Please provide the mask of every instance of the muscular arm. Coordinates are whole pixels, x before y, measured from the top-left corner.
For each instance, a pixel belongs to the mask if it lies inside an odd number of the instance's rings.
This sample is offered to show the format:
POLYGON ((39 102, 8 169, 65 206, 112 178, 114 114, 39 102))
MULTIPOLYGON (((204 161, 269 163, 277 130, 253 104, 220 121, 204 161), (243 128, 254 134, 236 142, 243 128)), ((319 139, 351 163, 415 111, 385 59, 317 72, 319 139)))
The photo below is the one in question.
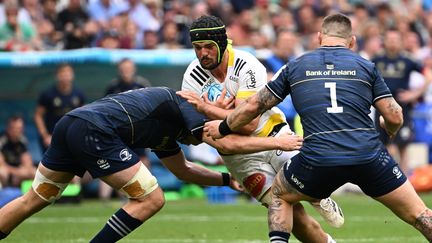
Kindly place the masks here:
POLYGON ((226 154, 241 154, 250 153, 268 150, 276 150, 291 151, 300 149, 302 145, 303 139, 296 135, 292 134, 286 134, 279 137, 264 137, 244 136, 235 134, 231 134, 224 137, 220 139, 214 140, 206 133, 203 136, 203 141, 215 148, 219 151, 226 154))
POLYGON ((246 124, 250 123, 253 119, 272 107, 280 102, 267 88, 262 88, 258 93, 248 98, 237 107, 232 113, 227 116, 227 121, 231 130, 235 131, 239 131, 240 128, 246 124))
POLYGON ((213 171, 199 165, 186 160, 182 151, 172 156, 166 157, 161 159, 162 163, 178 178, 181 180, 188 182, 202 185, 206 185, 221 186, 223 183, 222 177, 220 172, 213 171))
POLYGON ((380 125, 386 130, 388 135, 392 137, 396 134, 403 124, 403 116, 402 109, 393 97, 388 97, 379 100, 375 102, 374 107, 379 111, 382 116, 384 120, 380 125))

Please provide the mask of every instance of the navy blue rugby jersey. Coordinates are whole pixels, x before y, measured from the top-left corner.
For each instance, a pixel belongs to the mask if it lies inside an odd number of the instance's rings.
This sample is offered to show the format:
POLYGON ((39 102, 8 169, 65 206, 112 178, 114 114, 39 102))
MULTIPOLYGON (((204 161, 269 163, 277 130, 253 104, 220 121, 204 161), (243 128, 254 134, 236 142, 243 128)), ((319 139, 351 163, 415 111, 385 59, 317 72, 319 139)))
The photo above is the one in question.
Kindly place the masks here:
POLYGON ((67 115, 81 118, 86 120, 93 124, 106 133, 118 135, 122 140, 126 144, 132 148, 150 148, 160 157, 164 157, 176 154, 180 149, 176 141, 182 142, 191 135, 201 142, 202 136, 202 130, 204 123, 208 120, 205 116, 195 110, 193 106, 184 99, 176 95, 174 90, 164 87, 149 87, 107 96, 94 102, 69 112, 67 115))
POLYGON ((318 166, 330 166, 360 164, 365 163, 377 157, 383 146, 378 138, 378 134, 371 119, 368 115, 372 104, 383 97, 391 97, 391 93, 373 63, 369 62, 347 48, 339 47, 321 47, 290 62, 279 70, 267 87, 281 102, 287 95, 291 94, 294 106, 301 118, 304 131, 304 142, 300 155, 305 157, 311 163, 318 166))
POLYGON ((421 73, 423 68, 421 64, 416 62, 407 56, 402 54, 398 55, 394 57, 390 57, 384 54, 383 55, 379 55, 372 59, 380 73, 384 79, 386 83, 393 95, 397 98, 396 95, 401 89, 408 90, 409 88, 409 79, 411 72, 416 71, 421 73))

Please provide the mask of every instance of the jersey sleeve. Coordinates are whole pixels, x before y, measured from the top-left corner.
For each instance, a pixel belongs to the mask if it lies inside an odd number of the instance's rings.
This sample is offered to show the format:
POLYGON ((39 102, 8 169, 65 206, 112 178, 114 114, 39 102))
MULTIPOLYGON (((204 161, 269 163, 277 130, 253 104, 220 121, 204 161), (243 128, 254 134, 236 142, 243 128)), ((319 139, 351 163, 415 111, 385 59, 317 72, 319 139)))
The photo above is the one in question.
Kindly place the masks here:
POLYGON ((238 98, 245 99, 255 94, 256 93, 267 84, 267 75, 265 67, 258 61, 252 61, 248 61, 246 65, 240 71, 240 75, 238 89, 236 93, 235 92, 235 97, 238 98))
POLYGON ((387 97, 391 97, 392 95, 390 91, 383 78, 378 71, 375 66, 374 66, 372 75, 374 79, 372 84, 373 102, 374 103, 378 100, 387 97))
POLYGON ((271 80, 266 86, 278 99, 282 101, 286 96, 290 94, 291 91, 289 81, 286 77, 288 72, 288 66, 284 64, 272 78, 271 80))

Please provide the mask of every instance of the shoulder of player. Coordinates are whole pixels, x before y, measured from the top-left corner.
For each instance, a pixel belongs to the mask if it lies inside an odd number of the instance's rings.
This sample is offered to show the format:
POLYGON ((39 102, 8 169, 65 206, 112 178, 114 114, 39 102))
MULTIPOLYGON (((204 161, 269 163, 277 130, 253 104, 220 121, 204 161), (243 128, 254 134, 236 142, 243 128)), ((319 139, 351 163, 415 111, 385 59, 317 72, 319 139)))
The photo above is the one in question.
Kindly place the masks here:
POLYGON ((252 70, 256 72, 259 71, 259 72, 264 71, 264 73, 266 69, 265 67, 253 54, 246 51, 236 49, 234 53, 235 53, 234 57, 234 61, 233 65, 235 74, 237 74, 237 76, 241 76, 242 74, 246 73, 250 70, 252 70))
POLYGON ((199 59, 195 59, 188 67, 185 72, 183 76, 183 82, 190 82, 197 83, 200 85, 202 85, 207 82, 207 80, 211 77, 211 73, 203 68, 201 66, 198 60, 199 59))

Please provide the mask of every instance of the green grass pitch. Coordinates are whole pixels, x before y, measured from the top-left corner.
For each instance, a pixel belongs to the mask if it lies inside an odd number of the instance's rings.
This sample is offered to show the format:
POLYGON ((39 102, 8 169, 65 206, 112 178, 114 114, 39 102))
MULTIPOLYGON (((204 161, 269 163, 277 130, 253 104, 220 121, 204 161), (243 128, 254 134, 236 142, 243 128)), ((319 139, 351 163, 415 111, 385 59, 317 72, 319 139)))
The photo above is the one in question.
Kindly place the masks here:
MULTIPOLYGON (((147 222, 120 242, 178 243, 261 243, 268 242, 267 235, 266 210, 257 203, 248 202, 240 199, 236 204, 210 204, 205 200, 188 200, 168 201, 163 209, 147 222)), ((96 200, 86 201, 76 204, 65 204, 53 205, 30 218, 18 227, 4 242, 39 242, 43 243, 88 242, 98 231, 122 203, 116 201, 105 203, 96 200)), ((334 198, 343 209, 345 216, 345 225, 339 229, 329 227, 309 205, 305 205, 308 212, 318 219, 326 231, 332 235, 339 243, 417 243, 428 242, 415 229, 401 221, 382 205, 363 195, 350 195, 335 196, 334 198)), ((428 206, 432 207, 432 194, 423 194, 422 197, 428 206)), ((298 242, 293 236, 291 242, 298 242)))

